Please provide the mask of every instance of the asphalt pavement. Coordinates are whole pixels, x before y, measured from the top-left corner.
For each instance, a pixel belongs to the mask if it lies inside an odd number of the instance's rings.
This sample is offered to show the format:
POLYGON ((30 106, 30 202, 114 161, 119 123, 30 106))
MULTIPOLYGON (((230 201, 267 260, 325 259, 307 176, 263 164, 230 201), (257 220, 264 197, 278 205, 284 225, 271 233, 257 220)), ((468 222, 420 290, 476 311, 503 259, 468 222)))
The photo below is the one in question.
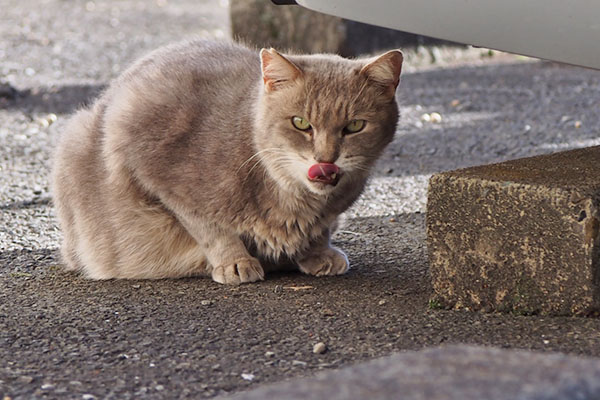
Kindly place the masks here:
POLYGON ((206 279, 92 282, 61 269, 58 251, 60 237, 49 193, 48 180, 52 148, 70 112, 87 102, 135 58, 159 46, 192 35, 221 39, 228 37, 227 1, 122 1, 4 0, 0 29, 0 161, 0 397, 64 399, 139 398, 159 399, 215 397, 396 353, 447 344, 473 344, 600 357, 600 319, 591 318, 544 317, 443 310, 431 302, 424 225, 428 176, 438 171, 600 144, 600 72, 471 49, 443 49, 409 52, 398 95, 402 114, 397 136, 379 164, 367 191, 347 214, 347 221, 333 240, 347 252, 353 269, 341 277, 315 278, 291 272, 269 275, 264 282, 228 288, 206 279), (315 355, 313 345, 323 342, 327 351, 315 355), (439 51, 435 63, 427 63, 427 56, 439 51))

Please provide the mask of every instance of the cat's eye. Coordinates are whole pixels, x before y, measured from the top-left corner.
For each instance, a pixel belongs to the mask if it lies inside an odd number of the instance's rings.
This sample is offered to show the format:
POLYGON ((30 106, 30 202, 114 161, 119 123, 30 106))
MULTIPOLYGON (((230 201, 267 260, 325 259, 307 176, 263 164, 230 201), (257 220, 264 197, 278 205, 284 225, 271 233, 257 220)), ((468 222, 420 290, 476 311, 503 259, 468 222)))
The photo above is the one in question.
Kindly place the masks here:
POLYGON ((311 125, 305 118, 297 116, 293 116, 291 120, 292 123, 295 128, 302 131, 307 131, 311 129, 312 127, 311 125))
POLYGON ((358 119, 359 120, 353 120, 348 123, 344 128, 344 132, 347 133, 355 133, 360 132, 365 126, 366 122, 367 121, 358 119))

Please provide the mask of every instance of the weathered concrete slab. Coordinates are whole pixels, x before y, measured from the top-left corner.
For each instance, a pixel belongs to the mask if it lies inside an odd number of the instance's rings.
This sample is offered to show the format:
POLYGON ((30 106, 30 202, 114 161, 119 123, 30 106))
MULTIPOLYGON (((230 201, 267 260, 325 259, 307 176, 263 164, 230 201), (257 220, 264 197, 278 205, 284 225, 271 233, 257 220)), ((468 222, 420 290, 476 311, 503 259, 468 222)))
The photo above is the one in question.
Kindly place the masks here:
POLYGON ((447 172, 435 175, 430 180, 427 211, 428 252, 435 296, 434 301, 446 306, 493 310, 561 315, 566 314, 587 314, 598 310, 600 303, 599 209, 600 205, 600 146, 576 150, 447 172))
POLYGON ((567 399, 590 400, 600 398, 600 360, 579 358, 560 354, 539 353, 464 346, 455 346, 398 354, 340 370, 323 373, 311 378, 298 379, 239 394, 226 398, 230 400, 276 399, 301 400, 320 399, 338 400, 353 399, 454 400, 562 400, 567 399))

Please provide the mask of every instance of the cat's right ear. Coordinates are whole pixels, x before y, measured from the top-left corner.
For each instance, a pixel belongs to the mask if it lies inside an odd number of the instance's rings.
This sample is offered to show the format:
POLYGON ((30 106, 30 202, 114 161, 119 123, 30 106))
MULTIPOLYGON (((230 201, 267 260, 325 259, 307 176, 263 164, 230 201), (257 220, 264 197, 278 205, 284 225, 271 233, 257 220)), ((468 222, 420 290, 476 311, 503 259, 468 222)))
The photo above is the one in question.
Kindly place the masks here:
POLYGON ((289 85, 302 75, 302 71, 294 64, 282 55, 272 48, 267 50, 263 48, 260 52, 262 74, 265 91, 268 93, 289 85))
POLYGON ((401 51, 397 50, 392 50, 372 60, 359 71, 365 75, 368 79, 384 88, 386 93, 392 97, 394 96, 397 87, 399 83, 403 60, 403 55, 401 51))

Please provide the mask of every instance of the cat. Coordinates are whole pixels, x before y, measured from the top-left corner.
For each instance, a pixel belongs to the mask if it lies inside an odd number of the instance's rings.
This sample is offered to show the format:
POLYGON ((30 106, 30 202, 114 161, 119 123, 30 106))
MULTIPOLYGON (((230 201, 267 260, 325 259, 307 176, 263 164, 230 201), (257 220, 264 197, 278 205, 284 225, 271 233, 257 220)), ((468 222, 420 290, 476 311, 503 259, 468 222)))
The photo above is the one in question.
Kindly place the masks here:
POLYGON ((346 255, 329 243, 337 219, 361 194, 375 162, 394 135, 399 115, 395 94, 399 82, 403 57, 398 49, 373 58, 350 60, 334 55, 284 55, 273 49, 253 50, 239 44, 191 40, 157 49, 131 66, 104 91, 94 104, 75 113, 68 122, 56 148, 52 176, 53 199, 63 236, 61 254, 67 269, 78 270, 90 279, 156 279, 205 275, 220 283, 235 284, 264 280, 265 272, 291 264, 305 273, 319 276, 344 274, 350 266, 346 255))

